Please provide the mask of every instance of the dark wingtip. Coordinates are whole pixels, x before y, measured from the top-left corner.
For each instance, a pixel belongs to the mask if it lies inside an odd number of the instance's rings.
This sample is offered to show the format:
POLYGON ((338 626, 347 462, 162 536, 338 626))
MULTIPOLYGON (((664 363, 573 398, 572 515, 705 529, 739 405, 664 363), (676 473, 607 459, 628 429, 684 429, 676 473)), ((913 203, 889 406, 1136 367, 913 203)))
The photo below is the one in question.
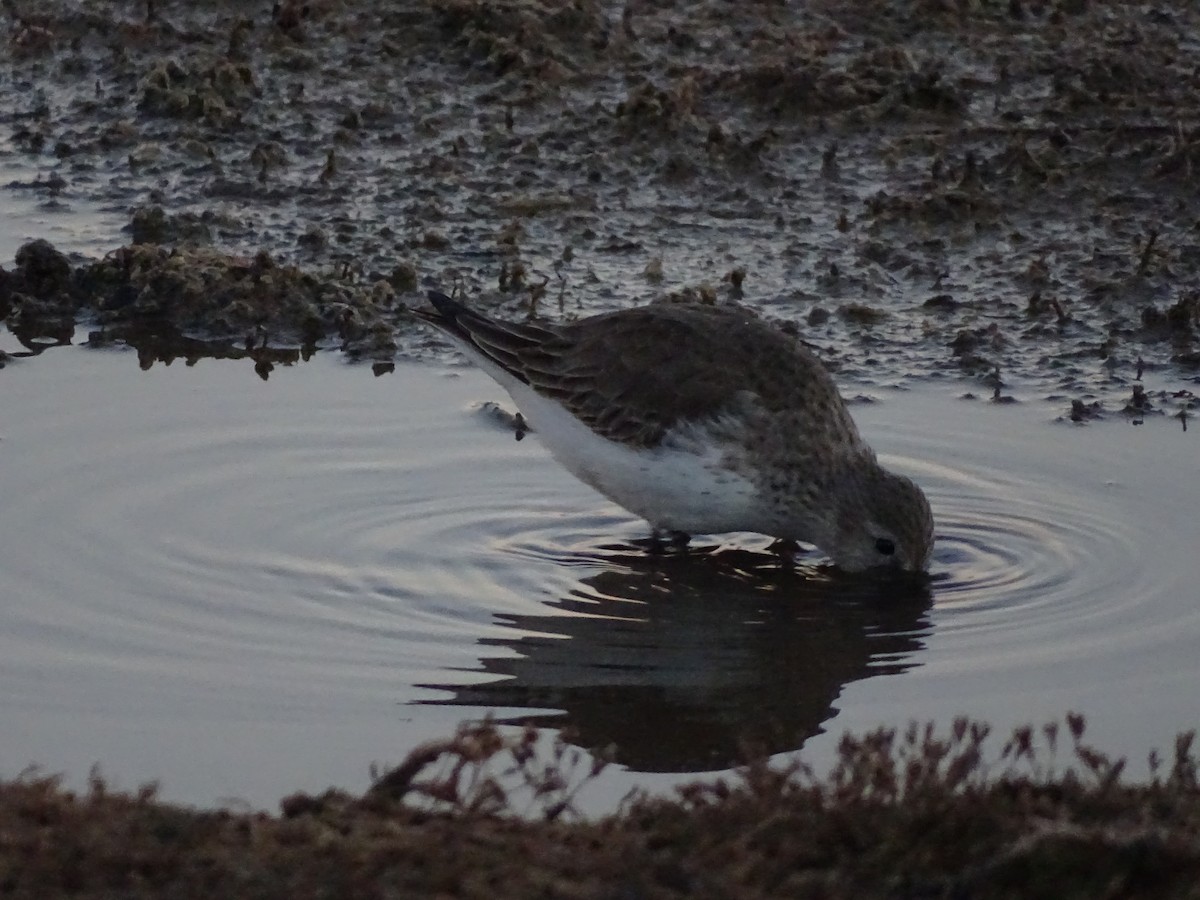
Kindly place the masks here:
POLYGON ((411 310, 417 317, 438 328, 450 335, 468 343, 472 341, 471 335, 464 326, 464 322, 479 319, 478 315, 473 313, 468 307, 460 303, 441 291, 429 290, 426 295, 433 309, 417 309, 411 310))
POLYGON ((449 296, 439 291, 433 290, 427 291, 427 297, 439 314, 448 319, 452 320, 456 318, 458 314, 466 311, 466 307, 454 300, 449 296))

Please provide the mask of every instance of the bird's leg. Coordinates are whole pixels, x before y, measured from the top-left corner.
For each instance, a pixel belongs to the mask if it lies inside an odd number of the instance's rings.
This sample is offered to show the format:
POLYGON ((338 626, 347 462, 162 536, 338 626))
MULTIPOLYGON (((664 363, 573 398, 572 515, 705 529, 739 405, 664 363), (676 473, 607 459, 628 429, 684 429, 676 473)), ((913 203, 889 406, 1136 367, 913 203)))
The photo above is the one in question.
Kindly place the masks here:
POLYGON ((653 552, 660 553, 670 550, 681 551, 687 547, 691 539, 690 535, 682 531, 653 527, 650 541, 653 552))
POLYGON ((800 550, 800 546, 796 541, 788 539, 777 539, 771 543, 767 549, 772 553, 778 557, 785 568, 791 568, 795 565, 796 557, 800 550))

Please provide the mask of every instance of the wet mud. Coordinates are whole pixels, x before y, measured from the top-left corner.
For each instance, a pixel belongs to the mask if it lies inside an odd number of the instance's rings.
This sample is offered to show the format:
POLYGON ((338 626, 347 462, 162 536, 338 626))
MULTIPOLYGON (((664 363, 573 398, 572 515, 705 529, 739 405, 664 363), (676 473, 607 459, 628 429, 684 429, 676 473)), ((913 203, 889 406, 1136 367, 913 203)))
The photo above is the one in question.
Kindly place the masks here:
POLYGON ((1184 0, 1135 6, 1070 0, 768 3, 670 2, 483 0, 206 4, 89 2, 10 3, 1 14, 10 58, 0 82, 12 102, 0 115, 0 163, 23 174, 4 187, 68 218, 79 203, 126 211, 127 241, 101 260, 71 260, 70 278, 44 248, 30 249, 0 277, 0 311, 24 342, 60 341, 72 315, 95 323, 98 341, 185 338, 261 348, 336 347, 375 361, 443 352, 402 314, 430 286, 462 291, 503 315, 573 316, 685 294, 709 300, 745 299, 794 329, 849 379, 885 385, 932 377, 961 379, 981 399, 1053 398, 1071 420, 1187 412, 1200 368, 1196 231, 1200 10, 1184 0))

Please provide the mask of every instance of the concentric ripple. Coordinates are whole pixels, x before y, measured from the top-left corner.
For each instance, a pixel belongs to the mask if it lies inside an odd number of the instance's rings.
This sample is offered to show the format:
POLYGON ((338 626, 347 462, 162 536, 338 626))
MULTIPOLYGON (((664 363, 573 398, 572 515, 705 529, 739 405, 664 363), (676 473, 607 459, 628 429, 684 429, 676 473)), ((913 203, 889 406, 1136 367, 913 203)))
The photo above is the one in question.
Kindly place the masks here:
POLYGON ((130 780, 161 775, 180 798, 208 802, 225 793, 268 801, 301 785, 362 784, 370 760, 388 760, 488 708, 513 721, 533 714, 550 726, 570 724, 592 744, 617 743, 633 772, 707 770, 728 765, 747 734, 780 751, 821 744, 818 734, 887 717, 1030 716, 1095 705, 1127 705, 1130 734, 1173 729, 1196 712, 1194 700, 1170 687, 1200 675, 1193 517, 1197 487, 1177 475, 1195 464, 1190 434, 1110 425, 1087 432, 1047 421, 1032 407, 989 408, 943 397, 898 395, 854 412, 886 463, 915 477, 931 496, 938 538, 929 586, 904 591, 838 579, 814 555, 788 564, 759 536, 698 537, 689 552, 655 555, 640 543, 646 527, 559 470, 532 435, 520 442, 480 402, 501 395, 481 374, 404 367, 387 379, 327 359, 277 371, 266 384, 233 362, 139 372, 133 357, 117 352, 66 350, 0 372, 0 675, 4 680, 0 758, 84 772, 95 759, 130 780))
POLYGON ((1143 536, 1114 506, 1110 497, 1055 491, 1053 483, 1021 483, 1006 472, 912 465, 912 470, 927 486, 937 514, 937 541, 933 568, 935 597, 948 629, 962 627, 1004 631, 1026 642, 1065 625, 1077 639, 1093 619, 1128 607, 1155 587, 1141 561, 1143 536))
MULTIPOLYGON (((1014 672, 1024 679, 1044 666, 1048 693, 1065 684, 1069 696, 1086 681, 1098 694, 1110 689, 1134 667, 1143 675, 1155 668, 1149 657, 1179 643, 1183 634, 1200 635, 1200 618, 1195 604, 1183 601, 1200 566, 1195 558, 1188 509, 1197 499, 1197 489, 1180 480, 1195 452, 1189 435, 1167 428, 1144 430, 1122 425, 1090 430, 1038 418, 1032 408, 989 406, 964 402, 927 398, 903 398, 915 416, 880 428, 876 442, 899 451, 888 460, 926 486, 938 524, 933 574, 935 638, 929 662, 963 673, 1014 672), (1069 662, 1087 667, 1088 675, 1063 677, 1069 662)), ((866 433, 881 410, 860 410, 866 433)))

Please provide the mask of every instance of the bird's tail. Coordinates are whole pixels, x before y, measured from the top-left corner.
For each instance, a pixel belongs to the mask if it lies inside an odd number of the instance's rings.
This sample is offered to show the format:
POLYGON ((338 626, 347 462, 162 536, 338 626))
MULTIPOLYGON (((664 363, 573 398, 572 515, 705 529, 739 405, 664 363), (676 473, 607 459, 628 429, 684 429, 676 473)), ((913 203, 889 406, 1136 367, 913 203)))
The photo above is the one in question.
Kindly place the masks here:
POLYGON ((548 328, 530 323, 518 323, 499 321, 477 312, 441 292, 430 290, 427 295, 432 308, 412 309, 413 314, 425 322, 437 328, 462 345, 465 350, 481 355, 484 359, 525 383, 529 383, 529 354, 537 355, 546 340, 555 336, 548 328))
POLYGON ((468 327, 468 321, 473 318, 477 322, 485 318, 442 292, 430 289, 426 294, 433 308, 420 308, 411 310, 414 315, 461 341, 472 343, 471 334, 468 327))

